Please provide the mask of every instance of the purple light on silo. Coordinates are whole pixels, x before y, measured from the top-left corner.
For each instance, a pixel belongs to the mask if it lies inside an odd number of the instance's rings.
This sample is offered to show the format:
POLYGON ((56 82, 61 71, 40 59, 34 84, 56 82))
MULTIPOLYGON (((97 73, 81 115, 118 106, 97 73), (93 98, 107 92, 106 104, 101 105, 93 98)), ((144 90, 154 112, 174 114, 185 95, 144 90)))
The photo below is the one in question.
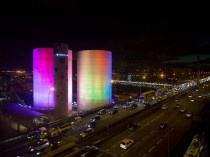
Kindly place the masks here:
POLYGON ((55 106, 54 101, 54 92, 50 90, 53 86, 54 88, 54 52, 53 48, 38 48, 33 50, 33 92, 34 108, 46 108, 50 107, 50 108, 55 106))
POLYGON ((68 50, 68 111, 72 111, 72 51, 70 50, 68 50))

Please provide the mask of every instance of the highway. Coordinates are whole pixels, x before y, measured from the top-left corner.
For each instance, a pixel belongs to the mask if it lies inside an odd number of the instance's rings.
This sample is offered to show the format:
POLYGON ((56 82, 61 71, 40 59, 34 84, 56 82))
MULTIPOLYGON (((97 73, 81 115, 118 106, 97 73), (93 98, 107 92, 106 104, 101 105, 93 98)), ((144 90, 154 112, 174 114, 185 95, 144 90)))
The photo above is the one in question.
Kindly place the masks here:
MULTIPOLYGON (((131 131, 125 128, 123 130, 121 127, 121 132, 107 140, 103 143, 98 145, 99 151, 93 156, 124 156, 122 157, 131 156, 153 157, 156 156, 167 157, 169 152, 174 148, 183 137, 184 133, 188 131, 193 121, 193 117, 190 118, 185 116, 185 112, 181 113, 177 107, 175 101, 167 101, 168 109, 164 110, 160 108, 160 109, 150 115, 148 114, 144 120, 138 121, 140 127, 134 131, 131 131), (134 139, 134 144, 126 150, 120 148, 119 143, 125 138, 134 139), (158 124, 162 121, 166 121, 169 123, 169 127, 167 128, 160 129, 158 124)), ((193 115, 198 115, 204 106, 205 102, 204 100, 197 100, 192 103, 185 93, 180 99, 181 105, 185 107, 187 111, 192 111, 193 115)), ((92 139, 89 141, 93 142, 92 139)), ((122 125, 121 123, 117 125, 122 125)), ((138 117, 135 118, 138 119, 138 117)), ((100 139, 100 136, 98 135, 100 139)))
MULTIPOLYGON (((193 117, 189 118, 185 116, 185 113, 181 113, 175 104, 174 98, 172 98, 146 108, 140 103, 138 108, 134 109, 124 109, 120 108, 118 113, 114 115, 110 115, 107 113, 101 116, 101 120, 98 121, 95 130, 95 134, 86 139, 79 136, 79 133, 83 131, 86 127, 86 125, 95 114, 82 118, 82 123, 75 126, 75 128, 69 131, 58 138, 61 142, 61 146, 62 146, 70 142, 75 141, 81 146, 93 144, 97 146, 100 149, 91 156, 124 156, 122 157, 131 156, 158 156, 168 156, 168 152, 170 152, 177 144, 183 136, 185 132, 189 129, 193 121, 193 117), (134 140, 134 144, 125 150, 119 147, 119 142, 125 138, 129 138, 134 140), (128 130, 126 126, 132 122, 138 122, 140 125, 140 127, 134 131, 128 130), (160 129, 158 124, 162 121, 166 121, 170 124, 168 128, 160 129), (160 108, 164 104, 168 104, 168 109, 164 110, 160 108)), ((205 100, 196 100, 192 103, 185 93, 179 100, 182 106, 183 106, 188 110, 192 111, 193 115, 199 115, 199 114, 205 103, 205 100)), ((9 152, 5 150, 8 156, 16 156, 17 154, 21 154, 21 156, 34 156, 28 153, 28 147, 31 142, 26 141, 7 150, 14 150, 9 152)), ((208 91, 204 90, 200 92, 206 93, 208 91)), ((47 151, 48 152, 52 151, 49 148, 47 151)))

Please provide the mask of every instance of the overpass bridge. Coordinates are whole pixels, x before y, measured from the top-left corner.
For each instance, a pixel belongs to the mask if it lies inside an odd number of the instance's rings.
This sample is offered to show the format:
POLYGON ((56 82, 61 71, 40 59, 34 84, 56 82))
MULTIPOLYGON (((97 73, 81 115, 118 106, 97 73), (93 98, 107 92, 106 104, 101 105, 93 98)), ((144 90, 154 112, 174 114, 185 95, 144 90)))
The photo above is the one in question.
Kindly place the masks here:
MULTIPOLYGON (((120 84, 125 85, 130 85, 140 87, 149 87, 156 88, 165 87, 169 88, 173 90, 177 90, 179 91, 186 90, 191 87, 197 86, 198 85, 197 80, 191 80, 185 83, 177 85, 164 83, 160 83, 152 82, 153 83, 148 82, 144 82, 128 81, 116 80, 112 80, 112 83, 120 84)), ((202 79, 200 79, 199 84, 200 84, 210 81, 210 76, 207 77, 202 79)))

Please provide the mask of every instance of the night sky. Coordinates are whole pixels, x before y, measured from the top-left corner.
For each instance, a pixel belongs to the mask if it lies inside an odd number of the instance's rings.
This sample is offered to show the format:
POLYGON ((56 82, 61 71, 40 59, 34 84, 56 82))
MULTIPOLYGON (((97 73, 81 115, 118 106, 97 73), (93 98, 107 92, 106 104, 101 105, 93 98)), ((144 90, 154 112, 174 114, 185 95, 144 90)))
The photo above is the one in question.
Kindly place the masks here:
POLYGON ((159 63, 163 60, 183 55, 200 53, 208 54, 210 49, 210 27, 208 10, 203 9, 201 11, 197 9, 184 6, 183 7, 171 5, 166 6, 146 4, 115 3, 105 3, 101 2, 95 3, 85 2, 75 2, 64 0, 35 0, 24 2, 9 2, 1 5, 0 16, 1 20, 0 27, 0 66, 14 68, 32 68, 32 49, 38 47, 52 47, 54 43, 63 42, 68 43, 69 47, 74 52, 86 49, 103 49, 112 51, 113 55, 113 67, 115 68, 133 64, 159 63))

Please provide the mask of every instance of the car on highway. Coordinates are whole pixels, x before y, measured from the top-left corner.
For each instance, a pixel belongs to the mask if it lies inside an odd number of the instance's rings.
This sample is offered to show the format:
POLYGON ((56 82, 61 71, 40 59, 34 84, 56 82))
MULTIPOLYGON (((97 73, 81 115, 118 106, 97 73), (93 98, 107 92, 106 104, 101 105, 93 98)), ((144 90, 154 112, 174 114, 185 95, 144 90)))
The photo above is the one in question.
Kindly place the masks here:
POLYGON ((123 109, 130 108, 131 106, 131 104, 127 103, 122 106, 123 109))
POLYGON ((93 133, 94 133, 94 129, 92 128, 88 128, 79 134, 81 135, 79 136, 85 137, 93 133))
POLYGON ((50 145, 51 149, 52 150, 57 149, 59 147, 60 143, 60 141, 53 141, 53 143, 52 141, 50 145))
POLYGON ((192 98, 192 94, 191 93, 187 95, 189 96, 187 97, 192 98))
POLYGON ((134 130, 138 128, 139 128, 140 125, 137 123, 132 123, 130 124, 126 127, 130 130, 134 130))
POLYGON ((198 95, 198 98, 202 98, 202 95, 198 95))
POLYGON ((196 100, 192 98, 191 97, 190 101, 193 102, 196 100))
POLYGON ((101 115, 106 113, 106 109, 102 109, 98 111, 98 114, 101 115))
POLYGON ((179 111, 181 112, 185 112, 185 108, 184 107, 180 107, 179 111))
POLYGON ((176 107, 179 108, 181 107, 181 104, 180 103, 176 103, 176 107))
POLYGON ((124 139, 120 142, 120 147, 124 149, 126 149, 131 146, 131 145, 135 142, 131 139, 126 138, 124 139))
POLYGON ((88 123, 85 125, 89 128, 95 128, 96 126, 96 122, 94 121, 92 121, 88 123))
POLYGON ((96 121, 100 120, 101 116, 100 118, 100 115, 96 115, 90 119, 92 120, 90 121, 96 121))
POLYGON ((82 122, 82 117, 78 116, 76 116, 75 118, 74 116, 73 122, 72 120, 71 125, 73 125, 78 124, 82 122))
POLYGON ((49 142, 48 139, 39 139, 36 144, 29 147, 29 152, 35 152, 48 147, 49 146, 49 142))
POLYGON ((168 108, 167 104, 164 104, 164 106, 163 104, 161 108, 165 110, 166 109, 168 108))
POLYGON ((111 109, 109 112, 110 115, 117 114, 118 113, 118 109, 111 109))
POLYGON ((180 101, 179 100, 179 98, 177 97, 173 100, 176 102, 180 101))
POLYGON ((94 152, 98 150, 98 148, 96 146, 92 145, 88 146, 86 146, 82 147, 80 155, 81 157, 85 157, 92 154, 94 152))
POLYGON ((37 132, 33 131, 27 134, 27 139, 29 140, 33 140, 38 138, 39 137, 37 132))
POLYGON ((164 128, 168 127, 168 123, 164 121, 165 122, 161 122, 159 125, 159 126, 161 129, 164 128))
POLYGON ((133 109, 137 108, 139 106, 136 104, 132 104, 131 107, 133 109))
POLYGON ((118 109, 122 106, 118 104, 112 107, 115 109, 118 109))
POLYGON ((143 105, 145 107, 149 107, 151 105, 147 102, 144 102, 143 105))
POLYGON ((185 113, 186 117, 192 117, 192 112, 188 111, 187 113, 186 111, 186 115, 185 113))
POLYGON ((45 148, 44 146, 43 148, 35 152, 35 156, 38 157, 44 156, 46 154, 47 150, 46 146, 45 148))

